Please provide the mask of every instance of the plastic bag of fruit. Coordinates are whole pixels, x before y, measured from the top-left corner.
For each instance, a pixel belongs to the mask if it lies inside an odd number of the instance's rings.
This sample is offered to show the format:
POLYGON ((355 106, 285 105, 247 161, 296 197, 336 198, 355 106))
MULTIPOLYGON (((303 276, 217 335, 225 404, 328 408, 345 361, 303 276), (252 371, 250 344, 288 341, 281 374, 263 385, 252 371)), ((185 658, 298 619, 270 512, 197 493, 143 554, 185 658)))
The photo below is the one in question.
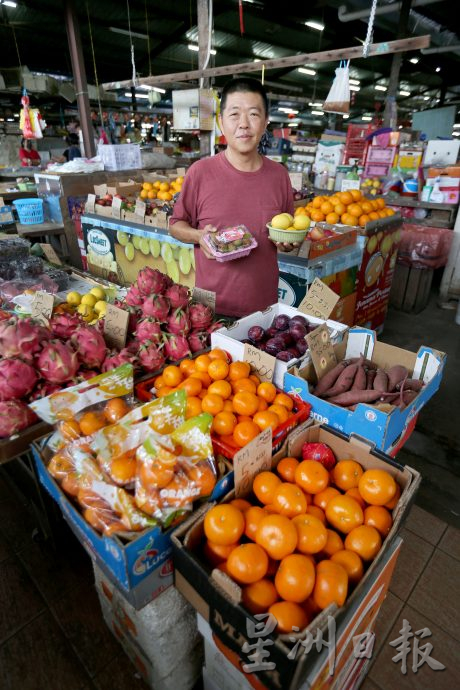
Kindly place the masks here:
POLYGON ((210 432, 212 421, 212 415, 204 413, 185 421, 169 435, 152 434, 137 451, 137 469, 135 489, 135 498, 137 506, 149 514, 158 518, 164 524, 169 524, 185 512, 191 510, 193 501, 210 495, 216 483, 216 472, 210 432))
POLYGON ((104 373, 46 397, 33 402, 30 406, 36 414, 48 423, 56 426, 56 432, 49 441, 48 446, 55 449, 81 437, 91 436, 99 430, 117 422, 134 408, 133 385, 133 368, 131 364, 127 363, 109 372, 104 373))
POLYGON ((91 446, 97 457, 97 461, 100 467, 111 479, 115 484, 133 488, 136 477, 136 452, 142 444, 162 434, 163 445, 173 452, 174 446, 168 435, 181 425, 185 421, 186 399, 186 393, 183 389, 134 409, 116 424, 103 428, 95 434, 91 442, 91 446))

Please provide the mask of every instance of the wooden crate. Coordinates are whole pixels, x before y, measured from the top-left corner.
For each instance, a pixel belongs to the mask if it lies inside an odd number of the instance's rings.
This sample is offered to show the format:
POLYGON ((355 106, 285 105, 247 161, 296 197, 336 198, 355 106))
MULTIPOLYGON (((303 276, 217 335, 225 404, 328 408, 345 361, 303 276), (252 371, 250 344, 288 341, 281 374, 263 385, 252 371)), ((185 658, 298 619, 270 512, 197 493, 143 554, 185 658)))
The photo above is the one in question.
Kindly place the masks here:
POLYGON ((396 264, 390 295, 390 305, 396 309, 410 313, 418 313, 424 309, 428 304, 433 276, 433 269, 427 269, 411 268, 400 264, 396 264))

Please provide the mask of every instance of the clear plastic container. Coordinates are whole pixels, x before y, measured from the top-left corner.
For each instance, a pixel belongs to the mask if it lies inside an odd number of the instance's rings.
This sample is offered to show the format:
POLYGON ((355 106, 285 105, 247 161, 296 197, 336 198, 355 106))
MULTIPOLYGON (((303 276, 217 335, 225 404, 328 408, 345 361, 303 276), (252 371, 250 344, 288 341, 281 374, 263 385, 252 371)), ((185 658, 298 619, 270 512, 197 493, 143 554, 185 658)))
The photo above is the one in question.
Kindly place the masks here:
POLYGON ((226 228, 215 233, 208 233, 203 237, 210 251, 218 262, 223 262, 241 258, 246 256, 257 246, 257 242, 250 232, 244 225, 226 228))

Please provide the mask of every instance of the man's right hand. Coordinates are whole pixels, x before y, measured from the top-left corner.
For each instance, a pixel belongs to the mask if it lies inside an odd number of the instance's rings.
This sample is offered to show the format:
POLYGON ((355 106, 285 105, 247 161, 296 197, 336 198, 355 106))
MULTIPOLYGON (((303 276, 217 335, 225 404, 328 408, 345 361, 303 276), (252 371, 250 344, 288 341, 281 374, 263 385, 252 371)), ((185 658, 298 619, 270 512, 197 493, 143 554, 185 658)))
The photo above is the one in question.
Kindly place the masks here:
POLYGON ((209 224, 202 229, 202 234, 199 243, 201 250, 208 259, 215 260, 215 256, 211 253, 204 239, 204 235, 207 233, 213 233, 217 232, 217 228, 209 224))

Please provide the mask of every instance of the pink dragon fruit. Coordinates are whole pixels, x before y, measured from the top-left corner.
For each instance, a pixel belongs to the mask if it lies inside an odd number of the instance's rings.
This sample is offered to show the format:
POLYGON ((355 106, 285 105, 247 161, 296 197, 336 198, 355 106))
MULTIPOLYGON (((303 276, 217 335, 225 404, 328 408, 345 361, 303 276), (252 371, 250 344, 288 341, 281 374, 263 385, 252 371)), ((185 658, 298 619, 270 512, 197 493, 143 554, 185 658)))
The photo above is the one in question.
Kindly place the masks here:
POLYGON ((4 320, 0 322, 0 355, 4 357, 21 357, 24 361, 32 362, 35 354, 39 352, 41 348, 42 342, 49 340, 51 336, 50 332, 39 324, 30 319, 18 319, 14 318, 9 320, 4 320))
POLYGON ((80 368, 77 372, 76 375, 76 379, 80 382, 87 380, 89 380, 99 375, 100 371, 91 370, 85 369, 80 368))
POLYGON ((58 384, 52 383, 45 381, 40 382, 34 390, 28 397, 28 401, 29 403, 49 396, 61 390, 62 386, 58 384))
POLYGON ((166 327, 169 333, 180 335, 187 335, 189 332, 191 327, 189 318, 187 312, 182 310, 181 308, 178 308, 168 316, 167 323, 166 327))
POLYGON ((154 319, 149 317, 141 320, 138 324, 135 333, 137 340, 141 343, 149 340, 158 345, 161 341, 162 337, 162 333, 160 323, 154 319))
POLYGON ((148 372, 153 372, 161 368, 165 363, 165 358, 160 348, 155 343, 147 341, 146 343, 139 348, 138 354, 139 362, 143 369, 148 372))
POLYGON ((156 269, 152 269, 149 267, 144 267, 138 274, 137 281, 137 285, 142 295, 147 296, 153 294, 164 294, 168 286, 165 274, 156 269))
POLYGON ((152 317, 161 322, 166 322, 169 313, 170 305, 169 300, 164 296, 160 294, 153 294, 146 298, 142 306, 142 312, 145 317, 152 317))
POLYGON ((75 332, 71 339, 71 343, 77 352, 80 362, 88 368, 100 368, 107 354, 107 348, 103 335, 96 329, 84 325, 75 332))
POLYGON ((110 371, 126 363, 131 363, 135 368, 137 364, 137 356, 126 347, 119 352, 114 351, 106 357, 102 365, 102 371, 105 372, 110 371))
POLYGON ((54 383, 64 383, 73 379, 75 376, 79 366, 78 358, 76 353, 69 345, 57 340, 53 340, 45 344, 37 360, 37 367, 45 380, 54 383))
POLYGON ((0 402, 0 438, 8 438, 14 434, 34 424, 38 419, 34 412, 25 404, 17 400, 8 400, 10 401, 0 402))
POLYGON ((50 321, 50 326, 53 336, 65 340, 69 339, 77 329, 81 326, 83 322, 78 314, 60 313, 62 314, 55 314, 50 321))
POLYGON ((194 330, 189 333, 188 338, 188 342, 192 353, 199 351, 207 347, 209 343, 209 336, 207 331, 201 330, 194 330))
POLYGON ((202 330, 206 329, 211 325, 214 316, 213 312, 211 308, 200 303, 193 303, 190 307, 189 314, 191 325, 193 329, 198 329, 202 330))
POLYGON ((191 353, 188 342, 186 337, 182 335, 169 334, 165 335, 164 351, 167 358, 171 361, 176 361, 192 354, 191 353))
POLYGON ((126 303, 130 306, 141 306, 143 302, 143 297, 139 289, 136 285, 132 285, 128 291, 125 299, 126 303))
POLYGON ((206 330, 209 335, 214 332, 222 328, 228 323, 224 320, 218 320, 211 324, 206 330))
POLYGON ((11 358, 0 360, 0 401, 5 401, 22 398, 32 391, 38 379, 35 369, 30 365, 18 359, 11 358))
POLYGON ((190 291, 187 287, 178 284, 174 284, 166 290, 165 295, 169 300, 171 305, 171 308, 175 309, 180 308, 184 308, 188 305, 190 297, 190 291))

